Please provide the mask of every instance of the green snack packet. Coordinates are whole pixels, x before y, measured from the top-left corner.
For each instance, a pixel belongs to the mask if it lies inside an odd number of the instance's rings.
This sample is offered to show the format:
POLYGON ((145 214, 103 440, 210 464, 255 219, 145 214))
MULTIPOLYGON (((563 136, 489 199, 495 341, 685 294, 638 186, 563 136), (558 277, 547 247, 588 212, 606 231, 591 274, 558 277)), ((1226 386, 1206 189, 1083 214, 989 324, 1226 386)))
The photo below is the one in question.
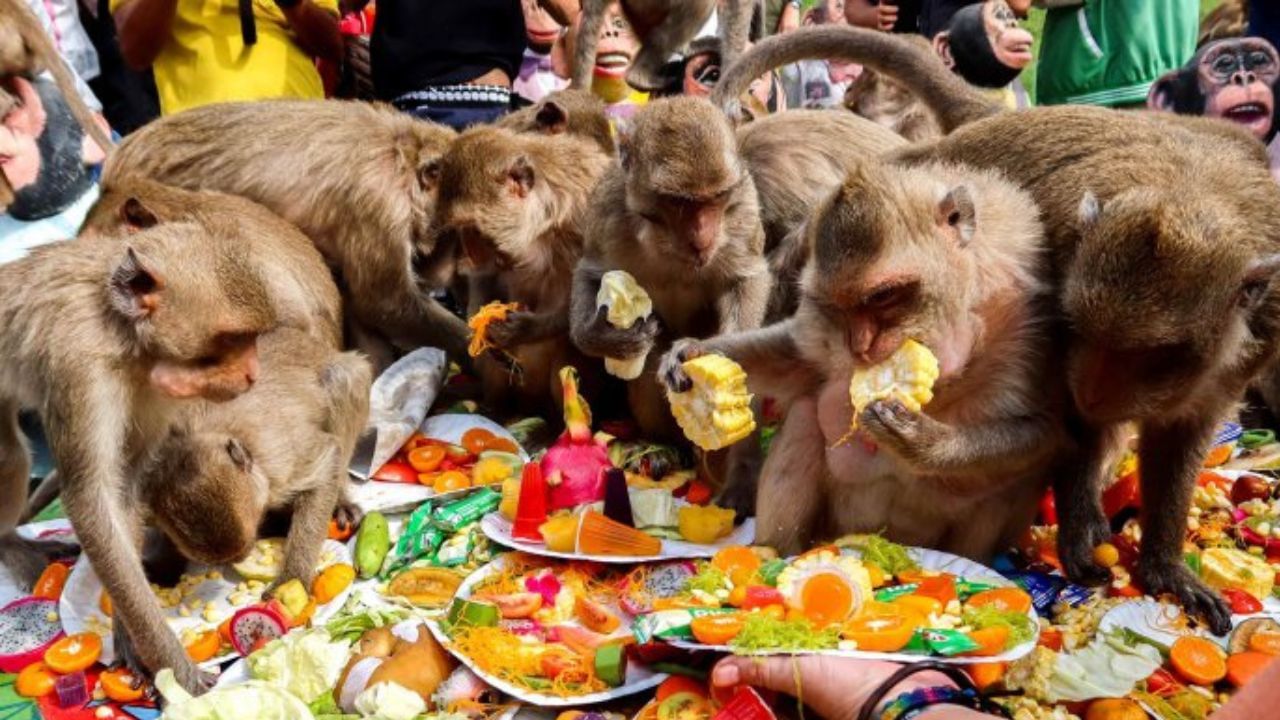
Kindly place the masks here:
POLYGON ((922 629, 917 633, 931 652, 946 657, 950 657, 977 650, 980 646, 963 632, 947 629, 922 629))
POLYGON ((473 534, 468 530, 464 530, 453 535, 442 543, 432 559, 432 564, 441 567, 456 567, 466 563, 473 547, 473 534))
POLYGON ((918 588, 918 584, 914 583, 907 583, 907 584, 890 587, 875 592, 874 599, 879 602, 890 602, 895 599, 903 596, 911 594, 918 588))
POLYGON ((908 644, 899 651, 904 654, 914 654, 927 655, 931 654, 928 644, 923 636, 923 630, 917 629, 908 644))
POLYGON ((776 587, 777 582, 777 578, 787 566, 787 561, 782 559, 775 558, 763 564, 757 572, 764 583, 769 586, 776 587))
POLYGON ((632 624, 632 632, 639 644, 645 644, 657 640, 693 640, 691 625, 693 619, 700 616, 737 611, 733 608, 689 608, 685 609, 664 610, 636 617, 632 624))
POLYGON ((448 532, 455 532, 462 527, 478 521, 485 515, 497 509, 501 501, 501 493, 486 486, 463 498, 440 507, 431 517, 431 522, 437 527, 448 532))
POLYGON ((977 580, 970 580, 963 578, 959 578, 956 582, 956 589, 958 597, 961 601, 966 600, 973 595, 1000 587, 999 584, 977 580))

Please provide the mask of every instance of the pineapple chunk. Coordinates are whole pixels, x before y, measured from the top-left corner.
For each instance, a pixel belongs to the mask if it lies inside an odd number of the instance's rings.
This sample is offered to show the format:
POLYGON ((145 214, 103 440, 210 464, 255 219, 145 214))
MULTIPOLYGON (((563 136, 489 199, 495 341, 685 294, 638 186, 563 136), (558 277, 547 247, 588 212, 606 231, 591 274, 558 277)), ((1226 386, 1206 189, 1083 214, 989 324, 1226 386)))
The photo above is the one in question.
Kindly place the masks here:
POLYGON ((1210 548, 1201 553, 1201 577, 1209 586, 1220 590, 1230 588, 1240 589, 1263 601, 1271 596, 1275 582, 1275 573, 1273 568, 1263 559, 1233 548, 1210 548))
POLYGON ((704 355, 683 363, 683 368, 694 384, 688 392, 681 393, 667 392, 675 418, 687 437, 704 450, 718 450, 749 436, 756 426, 750 404, 752 396, 747 390, 745 373, 737 363, 721 355, 704 355))
POLYGON ((873 402, 891 398, 896 399, 913 412, 919 412, 933 397, 932 389, 940 373, 937 359, 927 347, 913 340, 908 340, 884 362, 878 365, 857 370, 852 375, 849 392, 853 410, 852 429, 857 429, 859 413, 873 402))
MULTIPOLYGON (((648 317, 652 312, 651 298, 630 273, 619 270, 605 272, 601 279, 601 285, 597 295, 597 307, 607 308, 607 320, 614 326, 621 329, 630 328, 637 322, 648 317)), ((605 358, 605 370, 614 376, 626 380, 636 379, 643 370, 647 356, 642 355, 632 358, 605 358)))

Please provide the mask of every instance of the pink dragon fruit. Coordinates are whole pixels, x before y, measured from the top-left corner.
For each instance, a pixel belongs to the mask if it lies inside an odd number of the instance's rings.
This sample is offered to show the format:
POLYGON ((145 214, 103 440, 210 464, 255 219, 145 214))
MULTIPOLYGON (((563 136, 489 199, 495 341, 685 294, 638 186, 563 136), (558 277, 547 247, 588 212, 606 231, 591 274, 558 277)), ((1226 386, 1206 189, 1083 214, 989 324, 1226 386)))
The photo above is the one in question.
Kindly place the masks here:
POLYGON ((15 601, 0 609, 0 672, 15 673, 42 658, 45 650, 64 635, 57 613, 58 601, 43 598, 27 597, 15 601))
POLYGON ((590 409, 578 392, 578 374, 574 368, 566 366, 559 373, 563 391, 566 432, 545 452, 540 466, 549 488, 548 511, 568 509, 603 500, 605 495, 604 470, 611 467, 606 444, 597 440, 592 434, 590 409))
POLYGON ((285 635, 287 631, 287 623, 280 613, 269 607, 250 606, 239 610, 233 617, 230 623, 230 631, 233 647, 240 656, 247 657, 266 643, 285 635))

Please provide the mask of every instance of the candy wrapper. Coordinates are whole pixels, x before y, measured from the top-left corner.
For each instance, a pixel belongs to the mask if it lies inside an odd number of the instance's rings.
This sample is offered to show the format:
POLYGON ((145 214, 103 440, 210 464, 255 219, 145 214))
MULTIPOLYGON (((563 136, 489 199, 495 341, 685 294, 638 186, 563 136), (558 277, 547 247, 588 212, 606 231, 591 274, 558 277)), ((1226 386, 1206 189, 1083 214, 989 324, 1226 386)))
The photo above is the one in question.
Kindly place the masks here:
POLYGON ((691 626, 694 619, 701 616, 737 612, 732 608, 688 608, 659 611, 636 617, 632 625, 632 629, 638 643, 642 645, 655 641, 693 640, 691 626))
POLYGON ((1039 616, 1052 617, 1053 606, 1060 603, 1070 607, 1076 607, 1087 602, 1094 596, 1095 592, 1089 588, 1071 583, 1062 577, 1041 572, 1026 571, 1006 573, 1006 577, 1025 590, 1032 598, 1034 607, 1039 616))
POLYGON ((434 348, 422 348, 410 353, 393 364, 378 377, 371 388, 370 397, 369 429, 356 448, 350 467, 351 472, 364 480, 393 457, 424 421, 442 386, 448 369, 448 361, 444 351, 434 348))

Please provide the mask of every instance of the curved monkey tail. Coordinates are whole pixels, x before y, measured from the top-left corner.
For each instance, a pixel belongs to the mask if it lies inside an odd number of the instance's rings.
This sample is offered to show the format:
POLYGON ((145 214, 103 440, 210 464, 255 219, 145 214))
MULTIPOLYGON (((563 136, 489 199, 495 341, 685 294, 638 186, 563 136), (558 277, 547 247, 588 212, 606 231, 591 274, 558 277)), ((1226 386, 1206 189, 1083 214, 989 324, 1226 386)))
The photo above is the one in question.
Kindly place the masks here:
POLYGON ((769 37, 756 44, 725 70, 711 97, 712 102, 723 109, 732 117, 736 116, 738 99, 755 78, 778 67, 807 59, 830 59, 859 63, 895 80, 920 99, 936 117, 945 134, 965 124, 1001 112, 1001 107, 953 73, 928 49, 888 33, 847 26, 818 26, 798 29, 788 33, 769 37))

